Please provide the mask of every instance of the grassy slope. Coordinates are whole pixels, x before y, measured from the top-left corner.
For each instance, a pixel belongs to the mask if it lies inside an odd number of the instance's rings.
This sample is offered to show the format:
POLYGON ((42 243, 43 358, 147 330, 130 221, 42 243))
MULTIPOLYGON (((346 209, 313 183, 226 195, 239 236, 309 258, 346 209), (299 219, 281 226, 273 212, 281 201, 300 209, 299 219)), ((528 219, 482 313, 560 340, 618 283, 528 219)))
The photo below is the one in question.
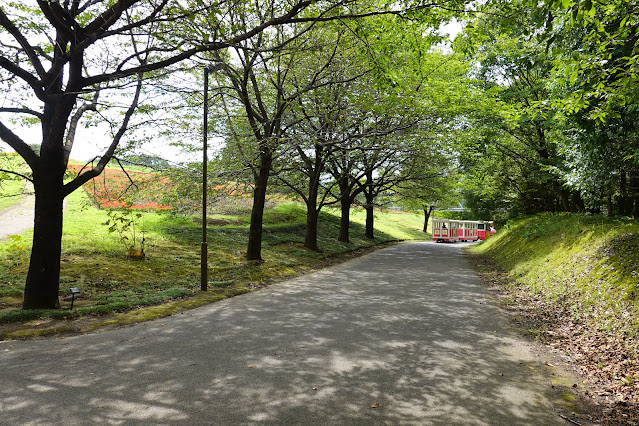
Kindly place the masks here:
POLYGON ((146 258, 142 260, 129 259, 118 235, 108 231, 106 212, 92 207, 82 190, 70 195, 65 215, 61 279, 62 307, 69 307, 69 288, 79 286, 83 289, 82 299, 76 301, 74 311, 23 312, 19 310, 28 263, 31 230, 0 245, 0 323, 23 321, 39 317, 60 318, 122 311, 194 295, 203 298, 202 303, 253 289, 271 281, 324 266, 347 253, 385 242, 410 239, 422 239, 428 236, 420 232, 422 218, 418 214, 376 213, 376 240, 364 239, 364 213, 354 209, 351 232, 352 242, 348 244, 338 242, 339 217, 336 210, 328 210, 321 215, 319 229, 319 245, 323 253, 310 252, 302 246, 305 227, 305 211, 301 205, 292 203, 283 204, 265 212, 265 226, 263 240, 264 263, 247 262, 242 255, 246 250, 249 216, 217 216, 220 220, 208 227, 210 293, 204 297, 198 291, 200 284, 199 277, 201 226, 189 218, 151 212, 143 213, 146 258))
POLYGON ((567 214, 546 214, 515 221, 493 237, 475 248, 475 252, 488 256, 518 284, 525 286, 533 292, 570 308, 573 315, 593 323, 602 329, 621 330, 635 335, 639 328, 639 247, 639 225, 636 221, 607 219, 599 216, 586 216, 567 214))
POLYGON ((607 424, 636 424, 624 422, 630 418, 639 419, 639 226, 636 221, 569 214, 546 214, 514 221, 485 242, 471 249, 471 253, 480 254, 487 263, 479 265, 483 277, 498 293, 513 314, 513 319, 543 342, 564 353, 581 373, 591 390, 588 396, 604 407, 602 421, 607 424))

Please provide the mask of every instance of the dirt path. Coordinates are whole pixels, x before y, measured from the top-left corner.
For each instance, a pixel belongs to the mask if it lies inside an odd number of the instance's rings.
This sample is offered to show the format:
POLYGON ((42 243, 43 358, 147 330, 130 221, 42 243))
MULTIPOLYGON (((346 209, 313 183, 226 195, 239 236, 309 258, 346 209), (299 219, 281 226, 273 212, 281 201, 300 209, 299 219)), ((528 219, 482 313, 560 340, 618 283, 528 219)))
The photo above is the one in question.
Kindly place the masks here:
POLYGON ((0 241, 6 240, 9 236, 21 233, 33 227, 34 221, 34 205, 35 199, 33 195, 26 195, 21 202, 4 210, 0 211, 0 241))

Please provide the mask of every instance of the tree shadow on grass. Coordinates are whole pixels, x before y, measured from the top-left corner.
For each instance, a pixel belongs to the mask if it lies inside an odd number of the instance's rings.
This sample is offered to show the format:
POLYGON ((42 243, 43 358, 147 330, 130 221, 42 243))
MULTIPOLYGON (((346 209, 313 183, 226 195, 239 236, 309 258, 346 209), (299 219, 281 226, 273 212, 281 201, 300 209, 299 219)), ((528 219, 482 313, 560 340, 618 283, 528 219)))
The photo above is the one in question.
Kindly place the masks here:
POLYGON ((398 245, 337 267, 292 280, 277 286, 136 327, 65 339, 3 343, 0 354, 3 382, 0 393, 3 421, 9 424, 31 423, 194 424, 433 424, 496 425, 564 424, 555 416, 543 394, 549 386, 536 372, 540 367, 536 358, 514 338, 497 309, 490 302, 456 246, 428 243, 398 245))
MULTIPOLYGON (((397 238, 387 233, 376 231, 374 241, 365 238, 365 226, 352 221, 350 226, 351 244, 346 244, 336 241, 339 234, 340 219, 336 216, 321 211, 318 229, 318 242, 320 247, 325 253, 321 257, 353 250, 359 247, 368 247, 377 243, 397 240, 397 238)), ((207 239, 209 247, 224 249, 230 252, 244 251, 248 242, 248 225, 230 225, 226 226, 207 226, 207 239)), ((302 222, 285 222, 278 224, 266 224, 263 228, 262 248, 266 251, 276 246, 287 243, 304 243, 306 224, 302 222)), ((185 223, 180 227, 170 223, 165 225, 159 224, 157 230, 166 237, 179 243, 198 247, 202 240, 202 234, 201 225, 185 223)))

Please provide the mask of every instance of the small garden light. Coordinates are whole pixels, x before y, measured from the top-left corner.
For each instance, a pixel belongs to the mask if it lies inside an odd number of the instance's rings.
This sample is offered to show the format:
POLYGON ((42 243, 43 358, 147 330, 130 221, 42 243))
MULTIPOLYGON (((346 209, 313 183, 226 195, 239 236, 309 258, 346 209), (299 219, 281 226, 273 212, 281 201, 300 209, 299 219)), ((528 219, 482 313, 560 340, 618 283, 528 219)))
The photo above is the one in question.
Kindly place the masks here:
POLYGON ((75 296, 76 294, 80 294, 81 293, 81 289, 78 287, 71 287, 70 290, 72 296, 71 305, 70 309, 72 310, 73 308, 75 296))

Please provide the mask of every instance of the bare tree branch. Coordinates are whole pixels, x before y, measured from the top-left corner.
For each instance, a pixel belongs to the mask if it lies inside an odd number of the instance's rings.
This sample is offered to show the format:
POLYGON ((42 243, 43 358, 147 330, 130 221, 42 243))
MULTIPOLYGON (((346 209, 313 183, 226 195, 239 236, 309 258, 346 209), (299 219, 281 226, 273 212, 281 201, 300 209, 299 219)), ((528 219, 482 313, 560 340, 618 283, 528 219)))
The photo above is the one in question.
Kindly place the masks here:
POLYGON ((0 123, 0 138, 4 141, 21 156, 22 156, 29 166, 33 169, 39 165, 39 157, 28 144, 24 142, 21 138, 14 133, 1 122, 0 123))
POLYGON ((113 156, 118 146, 128 127, 130 120, 138 105, 140 95, 142 87, 143 75, 141 72, 138 76, 138 81, 133 101, 126 112, 122 123, 112 142, 106 152, 95 167, 83 173, 70 182, 64 185, 65 196, 69 194, 93 178, 99 175, 104 169, 113 156))
POLYGON ((48 98, 43 89, 42 84, 38 78, 34 77, 31 73, 17 65, 15 62, 3 56, 0 56, 0 67, 3 68, 9 72, 27 83, 32 89, 37 98, 45 102, 48 98))
POLYGON ((31 182, 33 182, 33 179, 30 177, 20 173, 10 170, 4 169, 0 169, 0 173, 1 172, 12 174, 20 177, 31 182))
POLYGON ((96 111, 100 90, 98 89, 94 94, 93 99, 89 102, 85 103, 79 107, 71 118, 64 145, 65 157, 64 159, 67 163, 74 143, 78 122, 86 111, 96 111))
POLYGON ((0 7, 0 26, 6 29, 20 45, 24 50, 31 63, 34 67, 40 78, 44 78, 46 72, 37 55, 35 50, 20 31, 7 16, 0 7))
POLYGON ((4 107, 0 107, 0 112, 19 113, 27 114, 32 115, 40 119, 44 118, 43 117, 43 114, 37 111, 27 108, 18 108, 4 107))

